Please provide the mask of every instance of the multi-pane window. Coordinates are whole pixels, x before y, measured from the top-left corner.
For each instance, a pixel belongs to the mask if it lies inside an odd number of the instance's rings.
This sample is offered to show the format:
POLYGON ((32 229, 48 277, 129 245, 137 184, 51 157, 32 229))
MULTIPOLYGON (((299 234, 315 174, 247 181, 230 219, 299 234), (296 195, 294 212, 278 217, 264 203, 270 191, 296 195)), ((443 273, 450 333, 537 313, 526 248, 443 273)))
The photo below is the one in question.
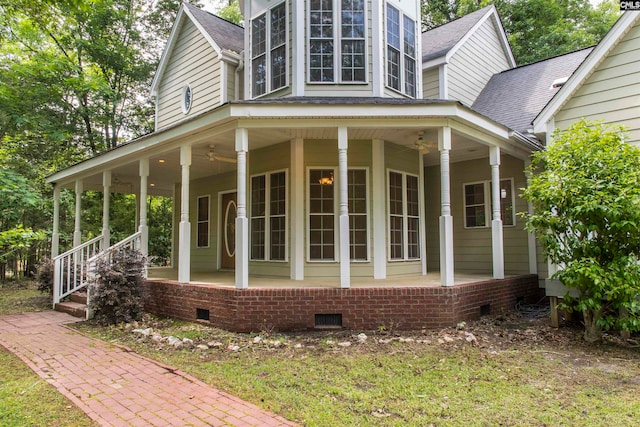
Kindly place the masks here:
POLYGON ((350 242, 350 260, 365 261, 368 259, 368 250, 367 225, 368 221, 367 212, 367 174, 365 169, 348 170, 348 202, 349 220, 350 242))
POLYGON ((391 260, 411 260, 420 258, 420 228, 419 205, 419 192, 418 177, 404 173, 389 171, 389 256, 391 260))
POLYGON ((287 54, 286 50, 287 28, 286 6, 283 2, 251 20, 251 63, 252 95, 256 97, 283 87, 287 85, 287 54))
POLYGON ((313 82, 366 82, 365 4, 365 0, 309 0, 309 72, 308 81, 313 82))
MULTIPOLYGON (((336 259, 336 251, 335 247, 337 226, 336 193, 334 178, 335 169, 310 169, 309 174, 309 261, 332 261, 336 259)), ((349 169, 347 173, 348 177, 348 196, 350 251, 350 259, 354 261, 368 261, 368 220, 367 197, 367 169, 349 169)))
POLYGON ((201 196, 197 198, 197 247, 209 247, 209 225, 210 221, 209 216, 209 210, 210 196, 201 196))
POLYGON ((251 224, 251 260, 265 260, 286 261, 286 174, 283 170, 251 177, 251 208, 250 212, 251 224))
POLYGON ((412 97, 416 97, 416 21, 405 15, 404 15, 396 8, 388 4, 387 7, 386 23, 387 49, 387 86, 412 97))
MULTIPOLYGON (((464 199, 465 227, 470 228, 489 227, 491 216, 491 196, 492 194, 491 181, 480 181, 482 182, 468 183, 464 184, 464 199)), ((500 181, 500 196, 501 218, 504 225, 511 226, 515 224, 514 197, 513 184, 513 179, 505 179, 500 181)))
POLYGON ((333 174, 333 169, 313 169, 309 171, 309 260, 314 261, 320 261, 335 260, 335 208, 334 195, 333 174))

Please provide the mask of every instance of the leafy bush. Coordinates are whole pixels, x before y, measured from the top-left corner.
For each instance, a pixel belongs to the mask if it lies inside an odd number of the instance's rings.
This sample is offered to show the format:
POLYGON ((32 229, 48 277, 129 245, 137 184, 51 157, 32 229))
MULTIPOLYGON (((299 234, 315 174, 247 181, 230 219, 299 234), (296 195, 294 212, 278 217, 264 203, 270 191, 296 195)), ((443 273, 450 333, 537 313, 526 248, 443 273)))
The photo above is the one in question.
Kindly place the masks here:
POLYGON ((36 281, 38 286, 38 290, 43 293, 51 295, 53 294, 54 265, 53 259, 48 258, 44 258, 42 262, 38 264, 36 274, 36 281))
POLYGON ((140 319, 143 313, 143 301, 141 291, 141 283, 146 263, 146 259, 139 251, 126 248, 122 248, 113 252, 110 257, 97 262, 96 269, 96 281, 90 285, 89 291, 90 293, 89 308, 94 314, 94 319, 100 324, 113 324, 123 322, 129 322, 140 319))

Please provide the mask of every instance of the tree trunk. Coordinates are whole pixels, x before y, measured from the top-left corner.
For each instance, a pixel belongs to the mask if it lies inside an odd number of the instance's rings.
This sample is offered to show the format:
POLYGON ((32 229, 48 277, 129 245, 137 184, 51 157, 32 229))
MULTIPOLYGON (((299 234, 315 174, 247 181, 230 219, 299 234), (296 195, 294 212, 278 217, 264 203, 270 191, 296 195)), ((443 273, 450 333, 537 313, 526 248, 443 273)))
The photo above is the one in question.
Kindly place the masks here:
POLYGON ((583 314, 585 329, 584 336, 584 340, 591 343, 600 341, 602 337, 602 329, 597 323, 600 317, 600 311, 583 310, 583 314))

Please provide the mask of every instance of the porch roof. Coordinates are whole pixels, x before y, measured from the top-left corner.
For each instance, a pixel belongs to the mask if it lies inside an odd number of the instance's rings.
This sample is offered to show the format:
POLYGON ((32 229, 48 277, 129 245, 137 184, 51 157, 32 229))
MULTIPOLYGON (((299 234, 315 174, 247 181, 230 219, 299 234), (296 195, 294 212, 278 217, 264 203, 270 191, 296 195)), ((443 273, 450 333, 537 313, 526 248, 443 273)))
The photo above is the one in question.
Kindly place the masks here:
MULTIPOLYGON (((233 101, 136 139, 48 176, 46 182, 66 187, 78 179, 85 179, 85 189, 102 189, 102 182, 98 175, 109 169, 115 173, 112 191, 131 192, 136 180, 129 180, 129 188, 118 188, 118 183, 138 176, 138 160, 148 158, 153 162, 163 160, 164 170, 152 168, 148 181, 155 186, 149 189, 150 194, 170 195, 173 183, 180 181, 180 168, 169 170, 169 164, 179 165, 179 146, 186 144, 193 147, 192 179, 213 174, 206 154, 212 144, 220 154, 234 155, 235 149, 235 128, 249 129, 249 150, 299 138, 321 140, 336 140, 338 126, 348 127, 350 140, 364 140, 379 139, 416 149, 414 145, 419 132, 428 141, 437 141, 437 129, 447 126, 453 130, 452 161, 466 160, 471 155, 476 157, 488 155, 488 146, 499 146, 504 152, 521 159, 525 159, 534 148, 517 137, 512 130, 476 112, 458 101, 356 97, 293 97, 285 98, 233 101)), ((425 155, 425 164, 438 164, 437 149, 425 155)), ((234 170, 233 165, 218 165, 218 173, 234 170)))

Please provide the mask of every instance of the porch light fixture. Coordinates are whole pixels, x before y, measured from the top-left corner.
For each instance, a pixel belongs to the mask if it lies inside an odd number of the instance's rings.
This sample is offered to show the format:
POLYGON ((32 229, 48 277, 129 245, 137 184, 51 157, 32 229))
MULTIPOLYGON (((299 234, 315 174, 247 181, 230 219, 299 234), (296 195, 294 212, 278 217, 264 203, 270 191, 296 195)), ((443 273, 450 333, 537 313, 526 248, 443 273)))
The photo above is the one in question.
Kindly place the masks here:
POLYGON ((164 163, 167 161, 164 159, 160 159, 159 158, 158 163, 164 163))
POLYGON ((414 144, 415 148, 422 154, 428 154, 430 150, 430 149, 435 148, 435 143, 427 141, 424 138, 424 132, 419 132, 418 137, 414 144))
POLYGON ((502 199, 506 199, 507 195, 507 193, 506 189, 502 188, 500 194, 502 199))
POLYGON ((334 181, 334 178, 332 173, 330 173, 329 177, 321 177, 318 182, 319 182, 320 185, 332 185, 334 181))

